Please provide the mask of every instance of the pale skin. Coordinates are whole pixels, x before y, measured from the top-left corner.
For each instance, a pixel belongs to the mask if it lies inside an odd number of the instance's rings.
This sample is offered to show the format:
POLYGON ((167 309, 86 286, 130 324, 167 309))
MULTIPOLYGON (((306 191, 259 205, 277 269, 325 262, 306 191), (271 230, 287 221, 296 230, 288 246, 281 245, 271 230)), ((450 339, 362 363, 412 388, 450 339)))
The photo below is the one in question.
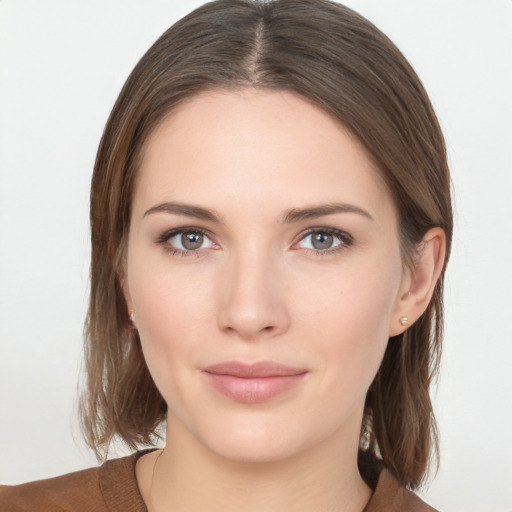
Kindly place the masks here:
POLYGON ((377 168, 363 146, 346 128, 319 108, 288 92, 249 89, 207 91, 191 98, 170 113, 148 139, 134 193, 127 253, 120 275, 129 310, 133 312, 148 367, 169 408, 166 448, 141 457, 135 469, 140 490, 150 512, 221 511, 361 512, 372 494, 357 470, 357 456, 365 396, 381 362, 388 340, 406 329, 399 320, 406 315, 411 325, 427 307, 444 262, 445 236, 438 227, 426 233, 412 268, 405 266, 400 250, 396 209, 377 168), (304 370, 304 377, 292 388, 260 403, 243 403, 219 393, 205 377, 204 367, 225 361, 257 362, 272 361, 304 370), (182 237, 181 227, 191 238, 182 237))

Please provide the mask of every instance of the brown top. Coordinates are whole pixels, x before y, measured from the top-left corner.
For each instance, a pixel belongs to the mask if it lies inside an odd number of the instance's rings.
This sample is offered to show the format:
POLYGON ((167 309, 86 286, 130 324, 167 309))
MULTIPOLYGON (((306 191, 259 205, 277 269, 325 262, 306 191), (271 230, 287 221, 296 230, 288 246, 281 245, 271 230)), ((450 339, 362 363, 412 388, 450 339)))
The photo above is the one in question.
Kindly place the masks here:
MULTIPOLYGON (((57 477, 14 486, 0 486, 0 512, 148 512, 138 488, 135 473, 135 462, 148 451, 141 451, 126 457, 106 461, 102 466, 84 470, 57 477)), ((403 489, 387 470, 383 470, 380 475, 377 486, 369 502, 363 512, 436 512, 411 491, 403 489)))

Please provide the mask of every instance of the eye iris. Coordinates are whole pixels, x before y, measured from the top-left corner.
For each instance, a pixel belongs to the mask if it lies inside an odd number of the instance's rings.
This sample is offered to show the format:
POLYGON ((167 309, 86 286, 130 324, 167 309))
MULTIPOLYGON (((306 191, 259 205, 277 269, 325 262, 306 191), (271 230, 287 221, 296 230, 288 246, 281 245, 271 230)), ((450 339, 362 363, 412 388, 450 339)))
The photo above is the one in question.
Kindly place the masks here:
POLYGON ((326 233, 314 233, 312 236, 312 244, 315 249, 327 249, 331 247, 333 243, 333 235, 326 233))
POLYGON ((203 242, 203 235, 198 233, 190 232, 184 232, 181 237, 181 243, 185 249, 192 250, 200 248, 203 242))

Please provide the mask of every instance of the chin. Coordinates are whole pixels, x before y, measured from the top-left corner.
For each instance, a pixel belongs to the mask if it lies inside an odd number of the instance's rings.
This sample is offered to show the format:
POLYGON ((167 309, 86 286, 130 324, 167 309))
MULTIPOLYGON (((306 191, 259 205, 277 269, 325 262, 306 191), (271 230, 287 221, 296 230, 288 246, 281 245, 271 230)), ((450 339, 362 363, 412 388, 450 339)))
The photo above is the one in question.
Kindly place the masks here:
POLYGON ((232 436, 227 442, 221 443, 212 443, 208 448, 218 456, 234 462, 245 463, 270 463, 282 461, 291 457, 302 451, 305 448, 292 442, 277 439, 269 439, 268 437, 258 438, 254 436, 248 437, 242 437, 232 436))
POLYGON ((197 437, 200 443, 218 456, 234 462, 247 463, 268 463, 286 460, 306 451, 321 442, 324 438, 329 436, 329 432, 311 432, 303 428, 309 423, 304 421, 297 421, 294 425, 289 421, 284 422, 274 418, 267 417, 264 421, 256 421, 255 417, 247 421, 227 422, 228 427, 224 424, 213 425, 197 437))

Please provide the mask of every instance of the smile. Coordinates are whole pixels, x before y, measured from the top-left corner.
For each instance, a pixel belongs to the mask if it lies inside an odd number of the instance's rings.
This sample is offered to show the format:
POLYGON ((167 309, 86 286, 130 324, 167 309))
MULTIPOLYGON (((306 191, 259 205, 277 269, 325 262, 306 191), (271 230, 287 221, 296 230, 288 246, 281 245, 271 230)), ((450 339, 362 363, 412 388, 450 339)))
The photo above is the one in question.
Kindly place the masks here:
POLYGON ((307 373, 305 369, 294 368, 270 361, 259 362, 249 365, 235 361, 221 363, 206 367, 203 371, 213 388, 225 396, 235 401, 245 403, 262 403, 290 390, 298 385, 307 373))

